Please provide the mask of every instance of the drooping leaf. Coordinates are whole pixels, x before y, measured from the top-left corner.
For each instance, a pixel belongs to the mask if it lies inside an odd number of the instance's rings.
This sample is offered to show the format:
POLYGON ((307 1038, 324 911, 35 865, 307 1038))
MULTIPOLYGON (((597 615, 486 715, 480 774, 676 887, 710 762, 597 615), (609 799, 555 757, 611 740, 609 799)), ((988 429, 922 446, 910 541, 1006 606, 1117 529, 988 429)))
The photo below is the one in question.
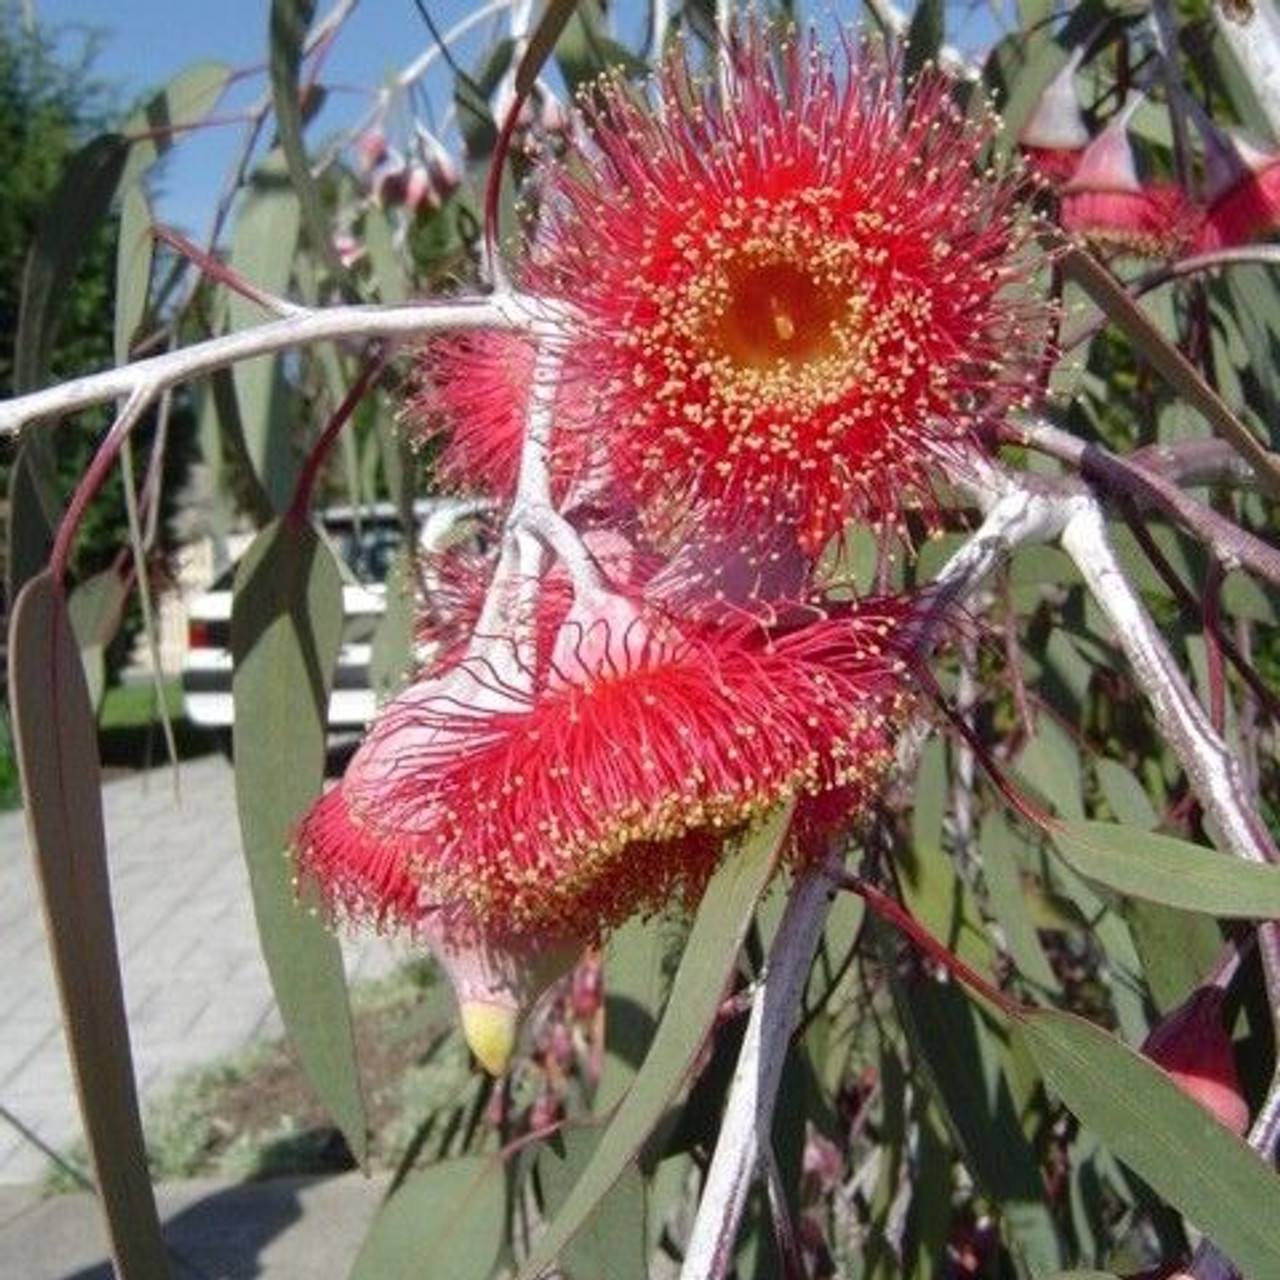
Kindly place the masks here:
POLYGON ((126 124, 125 132, 131 143, 128 161, 122 179, 122 186, 132 186, 162 156, 169 151, 184 131, 207 117, 214 107, 230 79, 231 69, 221 64, 208 62, 193 65, 178 73, 165 88, 156 93, 126 124))
POLYGON ((531 1280, 549 1267, 582 1227, 596 1207, 630 1165, 684 1079, 713 1020, 758 898, 772 871, 792 815, 788 806, 746 836, 709 883, 688 940, 665 1012, 642 1067, 602 1137, 590 1163, 521 1270, 522 1280, 531 1280))
POLYGON ((908 28, 906 46, 903 55, 903 77, 907 84, 914 82, 927 64, 936 62, 945 36, 945 7, 941 0, 922 0, 917 5, 908 28))
POLYGON ((47 566, 57 523, 61 516, 63 504, 58 489, 55 443, 59 423, 46 421, 31 424, 23 433, 12 468, 8 488, 7 552, 8 598, 16 600, 22 586, 47 566))
POLYGON ((333 233, 306 152, 303 137, 303 106, 299 79, 304 42, 315 12, 315 0, 272 0, 270 20, 270 76, 280 145, 308 233, 309 247, 341 285, 349 300, 357 300, 358 294, 334 244, 333 233))
POLYGON ((24 269, 17 332, 14 341, 13 387, 18 393, 41 387, 47 376, 50 355, 64 305, 71 293, 71 283, 98 227, 109 212, 128 154, 128 144, 120 134, 104 134, 93 139, 68 158, 59 182, 44 209, 24 269))
POLYGON ((524 96, 531 90, 543 66, 551 55, 565 27, 577 8, 578 0, 550 0, 529 39, 515 76, 515 87, 517 94, 524 96))
POLYGON ((1149 830, 1157 825, 1159 816, 1141 784, 1131 771, 1116 761, 1103 758, 1093 762, 1098 782, 1109 807, 1117 820, 1123 824, 1149 830))
POLYGON ((645 1060, 658 1025, 668 985, 666 969, 675 927, 667 927, 665 920, 644 920, 637 917, 627 922, 609 938, 603 961, 605 989, 605 1056, 592 1104, 596 1115, 606 1115, 624 1097, 645 1060))
POLYGON ((998 1033, 953 983, 909 977, 894 979, 894 995, 919 1058, 932 1083, 933 1096, 964 1152, 966 1163, 985 1191, 1004 1209, 1017 1245, 1034 1273, 1063 1264, 1063 1247, 1044 1197, 1043 1182, 1035 1156, 1023 1132, 1011 1092, 1002 1072, 998 1033))
POLYGON ((1163 1071, 1104 1031, 1075 1016, 1054 1011, 1039 1011, 1024 1019, 1021 1030, 1032 1055, 1067 1107, 1160 1195, 1201 1229, 1246 1275, 1280 1275, 1280 1176, 1241 1140, 1217 1122, 1208 1111, 1181 1091, 1163 1071))
POLYGON ((281 520, 260 533, 237 569, 232 615, 234 740, 237 804, 260 939, 282 1018, 306 1075, 359 1161, 364 1160, 367 1145, 366 1120, 357 1067, 341 952, 335 936, 295 893, 287 852, 294 827, 320 791, 324 765, 328 698, 341 637, 342 613, 341 581, 336 563, 313 529, 281 520))
POLYGON ((575 94, 584 86, 614 69, 634 79, 648 74, 649 67, 624 46, 608 37, 601 14, 599 0, 580 0, 566 23, 555 48, 556 61, 571 94, 575 94))
POLYGON ((921 757, 911 818, 912 843, 900 858, 899 869, 903 901, 913 915, 950 950, 981 972, 991 972, 994 952, 971 894, 942 845, 943 816, 948 804, 948 779, 945 744, 937 738, 928 743, 921 757))
POLYGON ((496 1264, 503 1238, 507 1196, 504 1170, 500 1160, 471 1156, 440 1163, 410 1178, 384 1203, 364 1240, 350 1275, 350 1280, 488 1280, 496 1264))
POLYGON ((114 321, 114 351, 116 362, 121 365, 127 361, 131 345, 144 318, 147 305, 153 256, 152 215, 147 198, 140 186, 131 186, 126 190, 121 209, 116 265, 116 299, 114 321))
POLYGON ((147 1169, 112 912, 95 721, 67 608, 60 589, 46 573, 30 580, 15 604, 11 628, 9 685, 27 821, 80 1106, 118 1273, 143 1280, 165 1280, 169 1267, 147 1169))
POLYGON ((1154 1003, 1161 1014, 1172 1011, 1209 977, 1224 944, 1217 922, 1210 916, 1183 911, 1154 902, 1132 899, 1125 905, 1124 914, 1154 1003))
POLYGON ((991 910, 1002 930, 1009 953, 1024 977, 1051 992, 1060 992, 1061 984, 1048 959, 1037 933, 1023 888, 1021 870, 1017 856, 1017 840, 1005 818, 997 812, 986 815, 981 825, 980 842, 984 875, 991 910))
MULTIPOLYGON (((647 1280, 647 1259, 646 1188, 639 1167, 633 1163, 627 1167, 562 1253, 560 1261, 574 1280, 587 1280, 607 1276, 614 1280, 647 1280)), ((538 1170, 549 1217, 557 1214, 592 1158, 597 1145, 597 1133, 581 1130, 564 1134, 559 1154, 548 1144, 539 1155, 538 1170)))
POLYGON ((1064 822, 1051 829, 1052 842, 1064 859, 1089 880, 1125 895, 1191 911, 1229 918, 1280 919, 1280 868, 1244 862, 1224 854, 1170 837, 1115 824, 1096 822, 1064 822))
POLYGON ((1038 717, 1035 733, 1028 740, 1017 760, 1017 771, 1050 801, 1057 812, 1071 818, 1083 818, 1082 773, 1079 749, 1059 723, 1046 712, 1038 717))
POLYGON ((91 707, 99 707, 105 687, 105 649, 118 630, 127 598, 126 584, 114 568, 108 568, 79 584, 72 592, 68 604, 69 617, 81 655, 91 707))
MULTIPOLYGON (((300 204, 283 157, 275 151, 257 169, 235 225, 229 266, 252 284, 274 295, 284 292, 289 283, 300 224, 300 204)), ((278 356, 266 356, 237 363, 233 372, 239 421, 252 469, 276 510, 283 510, 291 497, 299 463, 290 438, 293 421, 289 391, 278 356)), ((265 316, 261 305, 233 292, 227 301, 230 326, 234 331, 261 323, 265 316)))

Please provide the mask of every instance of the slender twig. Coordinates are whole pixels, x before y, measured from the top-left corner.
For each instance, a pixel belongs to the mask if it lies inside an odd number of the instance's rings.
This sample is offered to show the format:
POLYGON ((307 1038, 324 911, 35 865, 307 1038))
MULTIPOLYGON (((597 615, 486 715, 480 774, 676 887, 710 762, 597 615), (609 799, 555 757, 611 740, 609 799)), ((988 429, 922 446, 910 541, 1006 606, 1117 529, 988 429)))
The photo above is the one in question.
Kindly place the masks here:
POLYGON ((702 1199, 685 1254, 680 1280, 723 1280, 733 1265, 734 1243, 763 1145, 768 1143, 778 1086, 807 977, 830 907, 831 883, 822 867, 811 867, 796 877, 769 958, 767 971, 748 1023, 702 1199))
POLYGON ((249 358, 327 340, 362 338, 411 338, 445 330, 504 329, 534 334, 554 333, 564 317, 551 304, 519 295, 508 295, 396 306, 337 306, 312 310, 212 339, 128 365, 73 380, 0 403, 0 435, 14 433, 26 424, 41 419, 61 416, 141 390, 154 397, 169 388, 249 358))
MULTIPOLYGON (((1189 257, 1160 267, 1142 276, 1125 287, 1131 298, 1136 299, 1164 285, 1174 281, 1234 266, 1249 265, 1280 266, 1280 246, 1265 244, 1220 249, 1189 257)), ((1068 352, 1097 335, 1112 321, 1107 314, 1103 312, 1064 334, 1059 344, 1059 351, 1068 352)))
POLYGON ((1061 544, 1075 562, 1093 596, 1113 626, 1117 642, 1129 660, 1139 684, 1147 696, 1163 736, 1177 756, 1208 816, 1212 819, 1228 849, 1237 856, 1258 863, 1280 862, 1280 853, 1260 817, 1244 803, 1245 786, 1235 755, 1217 734, 1171 654, 1159 630, 1124 573, 1111 546, 1104 518, 1096 501, 1081 494, 1071 501, 1072 512, 1063 530, 1061 544))
MULTIPOLYGON (((1177 484, 1146 463, 1143 453, 1125 459, 1098 445, 1080 439, 1041 420, 1009 426, 1008 437, 1074 465, 1084 477, 1109 492, 1130 496, 1141 508, 1157 509, 1189 530, 1214 551, 1228 569, 1238 564, 1280 588, 1280 551, 1182 490, 1177 484)), ((1237 454, 1236 468, 1250 465, 1237 454)), ((1218 444, 1230 449, 1226 441, 1218 444)))

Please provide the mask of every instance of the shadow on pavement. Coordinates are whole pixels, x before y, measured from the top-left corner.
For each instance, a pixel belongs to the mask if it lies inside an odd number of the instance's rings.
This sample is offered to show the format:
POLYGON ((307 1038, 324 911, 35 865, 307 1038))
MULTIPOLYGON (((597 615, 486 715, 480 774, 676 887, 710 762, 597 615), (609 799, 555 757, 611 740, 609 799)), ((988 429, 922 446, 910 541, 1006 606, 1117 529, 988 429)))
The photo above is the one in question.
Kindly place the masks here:
MULTIPOLYGON (((265 1273, 259 1258, 266 1247, 303 1217, 299 1192, 310 1180, 283 1179, 260 1183, 247 1183, 223 1189, 204 1196, 166 1216, 162 1228, 172 1261, 175 1280, 250 1280, 265 1273)), ((114 1274, 110 1262, 104 1261, 66 1275, 63 1280, 113 1280, 114 1274)))

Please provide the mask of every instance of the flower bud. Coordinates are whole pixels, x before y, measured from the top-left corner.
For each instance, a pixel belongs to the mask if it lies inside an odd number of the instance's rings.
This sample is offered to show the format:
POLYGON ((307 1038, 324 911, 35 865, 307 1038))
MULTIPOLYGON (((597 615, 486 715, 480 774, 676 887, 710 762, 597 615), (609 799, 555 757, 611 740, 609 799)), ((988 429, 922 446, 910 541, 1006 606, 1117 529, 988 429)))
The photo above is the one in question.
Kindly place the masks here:
POLYGON ((1082 47, 1076 49, 1066 66, 1051 81, 1018 137, 1019 145, 1032 167, 1052 181, 1063 182, 1071 177, 1090 139, 1074 80, 1084 52, 1082 47))
POLYGON ((1220 1123, 1238 1135, 1245 1133, 1249 1123, 1249 1110, 1242 1093, 1235 1063, 1232 1042, 1222 1023, 1223 990, 1210 986, 1199 988, 1182 1004, 1153 1029, 1143 1047, 1144 1054, 1169 1074, 1183 1091, 1211 1112, 1220 1123))

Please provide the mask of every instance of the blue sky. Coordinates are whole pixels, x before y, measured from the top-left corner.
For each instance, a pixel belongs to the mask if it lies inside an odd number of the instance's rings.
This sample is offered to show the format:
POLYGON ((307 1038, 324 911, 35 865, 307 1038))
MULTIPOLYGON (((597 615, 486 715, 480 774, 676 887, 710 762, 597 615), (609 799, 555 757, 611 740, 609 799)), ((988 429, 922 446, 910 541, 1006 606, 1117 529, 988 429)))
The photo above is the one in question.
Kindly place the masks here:
MULTIPOLYGON (((69 55, 82 46, 86 30, 96 33, 100 51, 95 66, 101 78, 117 87, 122 104, 129 104, 194 63, 213 60, 241 69, 257 67, 260 73, 243 81, 222 104, 223 113, 256 99, 266 89, 265 64, 271 0, 26 0, 43 26, 58 35, 69 55)), ((308 134, 313 147, 323 136, 360 118, 368 109, 374 91, 433 42, 412 0, 363 0, 356 7, 327 60, 322 79, 333 88, 327 106, 308 134)), ((242 139, 243 127, 235 125, 188 136, 169 156, 154 188, 159 219, 201 237, 242 139)), ((959 0, 947 6, 950 26, 959 23, 969 36, 990 39, 994 30, 983 0, 959 0)), ((424 0, 439 29, 445 31, 483 5, 486 0, 424 0)), ((496 19, 479 25, 453 47, 460 62, 469 69, 494 38, 496 19)), ((439 60, 426 82, 430 97, 440 110, 448 104, 451 86, 446 65, 439 60)), ((860 7, 855 0, 804 7, 811 12, 855 18, 860 7)), ((618 7, 628 26, 643 26, 648 7, 644 0, 627 0, 618 7)), ((328 12, 332 0, 319 0, 318 13, 328 12)))
MULTIPOLYGON (((68 53, 81 47, 86 29, 97 33, 101 49, 94 65, 101 78, 117 87, 123 104, 165 83, 185 67, 201 61, 219 61, 239 69, 265 65, 270 0, 31 0, 41 25, 57 34, 68 53)), ((412 0, 366 0, 356 7, 325 66, 323 80, 336 87, 311 139, 359 118, 370 104, 372 91, 432 43, 412 0)), ((162 219, 198 234, 205 230, 208 216, 243 133, 238 125, 189 137, 169 158, 158 188, 158 213, 162 219)), ((427 0, 433 18, 444 30, 478 7, 477 0, 427 0)), ((256 98, 267 86, 264 73, 251 78, 227 100, 233 106, 256 98)), ((465 66, 485 47, 486 23, 458 46, 465 66)), ((443 76, 430 80, 434 100, 446 100, 449 86, 443 76)), ((330 7, 323 2, 316 7, 322 14, 330 7)))

